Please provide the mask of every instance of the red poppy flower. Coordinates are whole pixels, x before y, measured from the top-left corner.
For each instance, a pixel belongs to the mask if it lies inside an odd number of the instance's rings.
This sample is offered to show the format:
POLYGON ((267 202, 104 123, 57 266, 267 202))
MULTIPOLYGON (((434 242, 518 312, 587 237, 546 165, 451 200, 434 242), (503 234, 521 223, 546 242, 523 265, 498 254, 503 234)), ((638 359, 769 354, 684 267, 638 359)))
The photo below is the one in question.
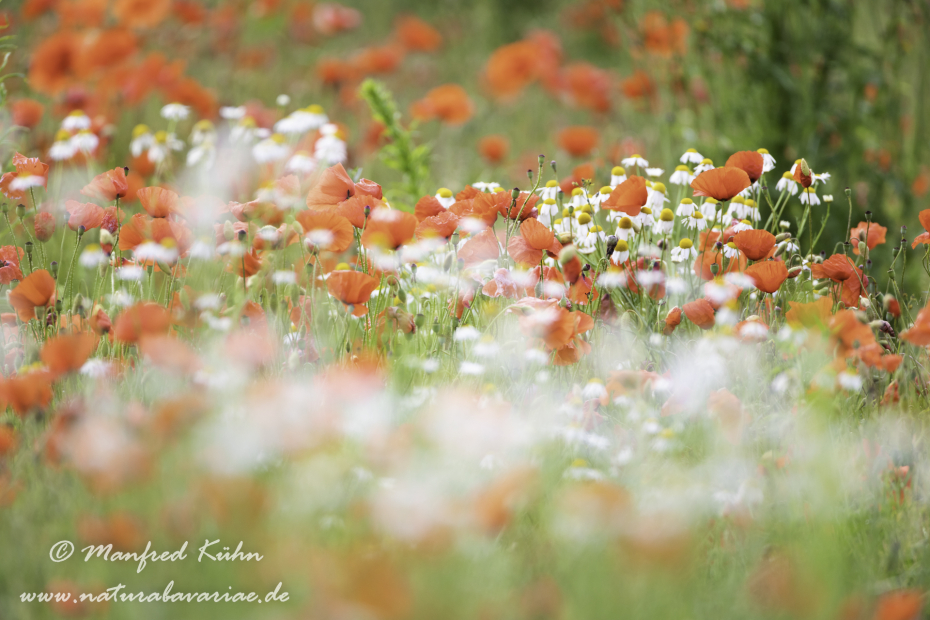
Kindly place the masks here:
POLYGON ((683 306, 683 312, 689 320, 703 330, 711 329, 715 323, 715 315, 713 307, 707 299, 702 298, 688 303, 683 306))
POLYGON ((362 316, 368 313, 367 304, 372 293, 378 285, 378 280, 365 273, 348 270, 331 271, 326 280, 327 290, 331 295, 347 306, 353 306, 353 316, 362 316))
POLYGON ((173 191, 158 187, 147 187, 137 191, 137 195, 143 207, 152 217, 159 218, 166 218, 172 213, 177 212, 179 200, 179 195, 173 191))
POLYGON ((865 236, 867 232, 866 245, 869 250, 873 249, 878 245, 886 243, 887 228, 874 223, 864 222, 860 222, 857 226, 850 231, 850 240, 852 244, 854 254, 859 255, 859 250, 860 234, 865 236))
POLYGON ((378 247, 395 250, 413 239, 417 226, 417 220, 413 214, 401 211, 385 208, 380 208, 372 212, 361 239, 362 245, 368 248, 378 247))
POLYGON ((73 200, 68 200, 65 204, 66 209, 70 216, 68 222, 68 226, 73 231, 77 231, 82 225, 87 231, 101 226, 103 222, 105 213, 101 207, 92 203, 86 203, 82 204, 73 200))
POLYGON ((129 188, 124 168, 115 168, 99 175, 81 190, 81 194, 91 199, 106 202, 111 202, 119 198, 123 198, 127 196, 129 188))
POLYGON ((354 240, 353 226, 348 219, 334 212, 318 211, 301 211, 294 217, 300 224, 304 232, 304 239, 313 247, 320 250, 338 253, 346 251, 352 244, 354 240))
POLYGON ((121 24, 130 28, 150 28, 158 25, 171 13, 172 0, 116 0, 112 10, 113 14, 121 24))
POLYGON ((40 358, 47 368, 56 376, 79 370, 97 347, 97 337, 91 333, 79 333, 59 336, 50 339, 45 342, 40 353, 40 358))
POLYGON ((401 44, 409 51, 432 52, 437 50, 442 44, 442 35, 433 27, 424 21, 412 15, 404 15, 397 18, 395 26, 395 33, 401 44))
POLYGON ((597 146, 599 141, 599 132, 594 127, 586 126, 573 126, 564 129, 559 132, 557 139, 559 146, 573 156, 578 157, 584 157, 591 153, 597 146))
POLYGON ((473 265, 488 260, 496 260, 500 255, 500 246, 497 238, 492 229, 487 229, 469 239, 458 252, 458 258, 463 260, 466 266, 473 265))
POLYGON ((542 67, 538 50, 536 45, 530 41, 519 41, 499 48, 492 53, 486 64, 484 74, 487 83, 493 95, 499 98, 511 98, 517 95, 527 86, 538 78, 542 67))
POLYGON ((34 128, 41 120, 44 114, 44 105, 33 99, 22 98, 15 101, 10 104, 13 123, 18 126, 29 128, 34 128))
POLYGON ((460 125, 470 119, 474 113, 474 105, 464 88, 457 84, 445 84, 432 89, 427 93, 425 97, 413 103, 410 108, 412 117, 422 121, 427 121, 437 118, 449 125, 460 125))
POLYGON ((856 270, 852 261, 844 254, 835 254, 819 264, 815 263, 811 265, 812 277, 816 279, 828 278, 836 282, 841 282, 851 278, 855 275, 856 270))
POLYGON ((761 260, 769 256, 775 246, 776 240, 774 235, 765 230, 757 229, 740 231, 733 237, 733 241, 739 250, 749 259, 755 261, 761 260))
POLYGON ((748 175, 743 169, 726 166, 704 171, 691 182, 691 186, 694 190, 694 197, 711 197, 719 201, 729 201, 752 184, 748 175))
POLYGON ((22 280, 23 275, 20 269, 20 262, 24 254, 23 250, 15 246, 4 246, 0 248, 0 284, 6 285, 10 284, 13 280, 22 280))
POLYGON ((509 149, 509 142, 506 137, 496 134, 485 136, 478 142, 478 150, 480 154, 489 164, 494 165, 500 164, 507 156, 509 149))
POLYGON ((630 177, 612 190, 610 196, 602 202, 602 207, 612 210, 621 211, 630 216, 638 216, 648 199, 648 193, 644 178, 636 175, 630 177))
POLYGON ((135 343, 144 336, 165 334, 169 331, 171 323, 170 314, 163 306, 150 302, 140 302, 126 309, 116 320, 113 330, 114 337, 118 342, 135 343))
POLYGON ((420 240, 431 238, 437 238, 448 239, 454 233, 458 226, 460 217, 450 212, 445 212, 440 214, 426 218, 417 225, 415 232, 416 238, 420 240))
POLYGON ((733 167, 741 169, 746 172, 751 182, 754 183, 762 176, 764 160, 762 154, 756 151, 740 151, 730 156, 725 165, 727 167, 733 167))
POLYGON ((41 306, 45 307, 54 304, 56 296, 56 281, 45 269, 34 271, 19 283, 9 294, 9 301, 22 321, 28 321, 36 318, 35 308, 41 306))
POLYGON ((323 171, 323 172, 309 193, 306 200, 308 207, 312 209, 328 209, 334 207, 343 201, 357 194, 369 195, 380 200, 382 196, 381 186, 367 179, 362 179, 357 183, 353 182, 341 164, 337 164, 323 171))
POLYGON ((674 332, 674 331, 680 323, 682 318, 682 310, 677 306, 669 311, 664 322, 663 333, 665 335, 669 335, 674 332))
POLYGON ((414 212, 419 223, 427 218, 439 215, 447 212, 447 209, 443 207, 435 196, 432 195, 428 196, 424 196, 417 201, 414 212))
POLYGON ((775 293, 788 276, 788 271, 784 262, 779 260, 769 260, 756 263, 746 268, 745 274, 752 278, 756 288, 767 293, 775 293))

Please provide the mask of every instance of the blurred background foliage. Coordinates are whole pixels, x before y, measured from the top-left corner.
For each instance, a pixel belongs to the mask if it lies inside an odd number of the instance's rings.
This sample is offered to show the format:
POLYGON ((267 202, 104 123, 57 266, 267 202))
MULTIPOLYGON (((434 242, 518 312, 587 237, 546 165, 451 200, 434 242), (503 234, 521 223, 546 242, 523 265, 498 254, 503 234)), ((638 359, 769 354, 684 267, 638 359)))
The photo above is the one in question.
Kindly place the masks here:
MULTIPOLYGON (((904 224, 916 227, 916 212, 927 206, 930 187, 928 79, 930 3, 923 0, 675 0, 664 2, 652 0, 480 0, 476 1, 360 0, 345 3, 363 16, 359 27, 330 37, 306 31, 298 18, 311 3, 291 0, 201 2, 216 18, 197 26, 163 27, 144 33, 141 46, 184 60, 187 73, 215 92, 220 104, 234 105, 257 98, 272 108, 279 92, 291 95, 296 105, 321 103, 333 119, 347 126, 353 161, 368 177, 389 179, 392 174, 374 157, 370 110, 348 91, 356 90, 360 79, 334 85, 321 81, 320 61, 346 58, 390 42, 398 15, 413 14, 434 26, 443 36, 443 46, 433 54, 408 54, 397 66, 376 75, 392 91, 402 112, 438 84, 455 83, 464 86, 476 106, 472 119, 457 127, 431 121, 419 126, 420 139, 432 147, 430 186, 459 187, 479 179, 524 186, 539 153, 558 160, 562 177, 579 163, 595 162, 600 182, 621 157, 638 150, 655 166, 671 171, 684 150, 691 146, 720 165, 733 150, 767 148, 778 159, 777 173, 787 170, 796 158, 806 157, 815 171, 834 175, 824 192, 836 194, 839 213, 846 211, 843 189, 852 188, 857 222, 868 209, 891 231, 904 224), (506 102, 492 96, 482 76, 489 57, 497 49, 541 29, 555 34, 562 49, 561 67, 585 62, 609 75, 606 109, 596 111, 575 105, 536 82, 506 102), (575 159, 557 147, 557 131, 570 125, 591 125, 601 134, 597 151, 575 159), (502 134, 510 141, 510 155, 500 164, 487 164, 477 153, 477 142, 487 134, 502 134), (632 97, 623 80, 642 75, 646 81, 632 97)), ((32 47, 62 26, 51 13, 24 23, 18 16, 26 1, 3 3, 22 49, 14 61, 16 70, 28 71, 32 47)), ((128 136, 136 122, 157 122, 158 96, 145 104, 118 112, 114 136, 128 136)), ((109 157, 116 164, 125 160, 129 139, 114 141, 109 157)), ((836 217, 823 239, 842 235, 846 218, 836 217)), ((33 96, 25 82, 10 83, 14 95, 33 96)), ((47 132, 53 132, 59 120, 46 118, 47 132)))

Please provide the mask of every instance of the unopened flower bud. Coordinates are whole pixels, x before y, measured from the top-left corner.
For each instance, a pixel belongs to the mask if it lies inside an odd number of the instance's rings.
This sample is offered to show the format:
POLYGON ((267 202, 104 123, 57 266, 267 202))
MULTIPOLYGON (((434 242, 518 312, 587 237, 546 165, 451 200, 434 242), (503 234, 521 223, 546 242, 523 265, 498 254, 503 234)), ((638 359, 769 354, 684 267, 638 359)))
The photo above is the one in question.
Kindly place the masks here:
MULTIPOLYGON (((233 225, 231 221, 227 220, 223 226, 223 235, 226 241, 232 241, 235 237, 235 231, 233 225)), ((102 233, 101 235, 101 242, 103 242, 102 233)))
POLYGON ((577 251, 574 245, 568 245, 563 248, 559 254, 558 258, 559 264, 563 266, 573 259, 577 257, 577 251))
POLYGON ((606 257, 610 258, 614 251, 618 242, 618 237, 614 235, 611 235, 606 238, 606 257))
POLYGON ((572 242, 572 236, 570 232, 560 232, 558 235, 558 239, 560 243, 564 245, 572 242))
POLYGON ((782 243, 778 245, 774 254, 774 257, 778 257, 785 253, 787 249, 787 244, 783 243, 782 243))
POLYGON ((714 263, 710 265, 710 270, 713 275, 716 276, 719 271, 719 265, 716 263, 714 263))
POLYGON ((801 266, 797 266, 788 271, 788 278, 795 278, 805 272, 801 266))
POLYGON ((860 254, 864 254, 867 248, 866 243, 863 241, 859 241, 858 244, 858 250, 860 254))
POLYGON ((17 218, 21 219, 25 216, 26 209, 25 205, 21 204, 20 204, 16 207, 15 211, 17 218))
POLYGON ((35 235, 38 241, 42 242, 46 242, 54 235, 56 227, 56 222, 54 217, 51 213, 45 212, 39 212, 34 221, 35 235))
POLYGON ((791 235, 789 232, 784 232, 777 235, 776 235, 775 239, 777 243, 780 243, 787 240, 788 239, 790 239, 791 235))

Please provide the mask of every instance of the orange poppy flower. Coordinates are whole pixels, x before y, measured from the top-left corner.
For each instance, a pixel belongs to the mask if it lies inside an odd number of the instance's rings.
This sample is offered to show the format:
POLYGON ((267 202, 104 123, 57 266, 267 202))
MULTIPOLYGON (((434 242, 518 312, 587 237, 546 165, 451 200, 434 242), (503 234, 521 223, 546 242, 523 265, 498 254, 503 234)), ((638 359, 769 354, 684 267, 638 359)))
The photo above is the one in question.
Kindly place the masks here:
POLYGON ((317 76, 324 85, 328 85, 337 86, 342 83, 346 82, 350 82, 356 78, 356 67, 351 63, 344 60, 332 58, 322 58, 317 62, 316 69, 317 76))
POLYGON ((719 201, 728 201, 747 188, 752 184, 747 173, 740 168, 726 166, 704 171, 691 182, 691 186, 694 190, 694 197, 711 197, 719 201))
POLYGON ((557 76, 562 85, 562 91, 572 105, 603 113, 610 110, 613 98, 614 80, 609 72, 584 62, 578 62, 567 65, 557 76))
POLYGON ((926 308, 921 309, 912 327, 902 332, 901 337, 904 340, 916 346, 930 346, 930 303, 926 308))
POLYGON ((385 45, 363 48, 354 54, 351 61, 358 73, 365 75, 387 74, 396 70, 403 60, 405 50, 399 45, 390 43, 385 45))
POLYGON ((677 306, 669 311, 664 322, 663 333, 665 335, 671 335, 680 323, 682 316, 682 310, 677 306))
POLYGON ((573 156, 578 157, 584 157, 588 155, 597 147, 599 140, 599 133, 594 127, 586 126, 573 126, 566 128, 559 132, 557 139, 559 146, 573 156))
POLYGON ((506 137, 496 134, 482 137, 478 144, 478 150, 481 156, 491 165, 496 165, 502 162, 507 156, 509 149, 509 142, 506 137))
POLYGON ((918 244, 930 244, 930 209, 925 209, 920 212, 918 216, 919 220, 925 231, 915 238, 912 244, 912 249, 916 248, 918 244))
POLYGON ((11 185, 14 180, 18 178, 33 177, 38 177, 42 179, 42 187, 46 186, 49 167, 37 158, 28 158, 16 152, 12 161, 16 169, 14 171, 3 174, 0 178, 0 191, 10 200, 16 202, 21 202, 25 200, 27 190, 23 189, 13 189, 11 185))
POLYGON ((924 604, 924 594, 920 590, 912 589, 910 590, 897 590, 886 593, 879 597, 872 618, 876 620, 913 620, 920 617, 924 604))
MULTIPOLYGON (((495 219, 497 214, 510 219, 518 219, 522 221, 535 216, 535 205, 539 199, 539 195, 522 191, 514 201, 511 192, 496 192, 492 193, 481 193, 472 200, 472 207, 474 211, 492 214, 495 219)), ((451 209, 455 212, 455 203, 451 209)), ((493 224, 494 220, 490 220, 489 225, 493 224)))
POLYGON ((500 98, 512 98, 519 94, 523 89, 539 77, 541 69, 541 65, 537 47, 530 41, 519 41, 499 48, 493 52, 489 58, 485 67, 484 76, 493 96, 500 98))
POLYGON ((413 103, 410 109, 412 117, 422 121, 427 121, 437 118, 450 125, 459 125, 470 119, 474 113, 474 105, 464 88, 456 84, 445 84, 430 90, 425 97, 413 103))
POLYGON ((874 223, 860 222, 857 226, 850 231, 850 240, 852 244, 854 255, 860 255, 858 244, 860 241, 860 234, 865 236, 867 232, 866 246, 870 250, 874 249, 877 245, 885 244, 886 239, 887 228, 874 223))
POLYGON ((170 314, 164 307, 158 304, 149 302, 140 302, 126 309, 116 320, 113 330, 114 337, 118 342, 137 343, 142 336, 161 335, 169 331, 171 324, 170 314))
POLYGON ((112 10, 113 14, 122 25, 132 28, 151 28, 161 23, 171 13, 172 0, 116 0, 112 10))
POLYGON ((106 202, 111 202, 117 199, 126 197, 128 193, 128 185, 124 168, 115 168, 97 176, 87 185, 81 190, 81 194, 91 199, 106 202))
POLYGON ((158 218, 166 218, 172 213, 176 213, 178 208, 179 196, 176 192, 159 187, 147 187, 137 191, 137 195, 143 208, 153 217, 158 218))
POLYGON ((835 254, 819 264, 815 263, 811 265, 811 269, 812 277, 816 279, 828 278, 836 282, 841 282, 854 277, 856 271, 853 261, 844 254, 835 254))
POLYGON ((615 211, 621 211, 631 216, 638 216, 648 199, 648 193, 644 178, 636 175, 630 177, 612 190, 609 197, 601 203, 603 207, 615 211))
POLYGON ((35 215, 34 226, 36 239, 41 242, 46 242, 53 236, 56 228, 56 220, 52 213, 42 211, 35 215))
POLYGON ((573 313, 559 306, 557 300, 543 300, 529 297, 520 300, 509 307, 507 311, 519 315, 519 324, 521 331, 525 336, 538 339, 550 350, 557 350, 568 345, 574 335, 576 320, 573 313))
POLYGON ((508 247, 508 253, 518 263, 531 267, 539 264, 546 251, 553 257, 557 257, 563 248, 551 230, 533 218, 529 218, 522 223, 520 229, 521 235, 511 237, 508 247))
POLYGON ((424 21, 412 15, 404 15, 397 18, 395 26, 395 33, 402 46, 409 51, 432 52, 437 50, 442 44, 443 39, 441 34, 433 27, 424 21))
POLYGON ((733 241, 739 250, 749 259, 755 261, 761 260, 769 256, 775 245, 776 241, 775 236, 766 230, 756 229, 740 231, 733 237, 733 241))
POLYGON ((415 232, 416 238, 420 240, 431 238, 437 238, 448 239, 457 229, 460 217, 450 212, 444 212, 444 213, 426 218, 417 225, 415 232))
POLYGON ((762 155, 756 151, 742 151, 732 154, 725 163, 725 167, 733 167, 741 169, 746 172, 751 182, 754 183, 762 176, 764 160, 762 155))
POLYGON ((300 224, 304 232, 304 238, 310 246, 320 250, 341 253, 347 250, 352 244, 354 240, 353 226, 348 219, 334 212, 318 211, 301 211, 294 217, 300 224))
POLYGON ((10 104, 13 123, 18 126, 29 128, 34 128, 41 120, 44 114, 45 106, 39 102, 33 99, 23 98, 15 101, 10 104))
POLYGON ((775 293, 788 276, 788 271, 784 262, 779 260, 769 260, 756 263, 746 268, 745 274, 752 278, 756 288, 767 293, 775 293))
POLYGON ((246 253, 241 256, 235 256, 230 258, 228 267, 229 271, 243 278, 247 278, 255 275, 261 270, 263 263, 262 257, 254 248, 250 248, 246 253))
POLYGON ((656 87, 655 83, 649 75, 641 70, 636 70, 632 75, 622 80, 620 84, 622 91, 627 98, 634 99, 638 99, 652 96, 656 92, 656 87))
POLYGON ((358 194, 342 202, 336 207, 335 212, 344 217, 357 229, 364 229, 367 225, 367 220, 365 212, 367 206, 369 215, 375 211, 384 207, 383 202, 373 196, 358 194))
POLYGON ((439 215, 448 211, 443 207, 435 196, 431 195, 420 198, 416 203, 414 213, 419 223, 428 218, 439 215))
POLYGON ((0 284, 6 285, 10 284, 13 280, 22 280, 23 276, 20 267, 20 262, 24 254, 23 250, 15 246, 4 246, 0 248, 0 284))
POLYGON ((683 312, 688 319, 703 330, 711 329, 715 324, 715 315, 713 307, 707 299, 702 298, 688 303, 683 306, 683 312))
POLYGON ((344 304, 353 308, 353 316, 362 316, 368 313, 367 304, 373 291, 378 287, 378 280, 365 273, 348 270, 331 271, 326 280, 327 290, 334 297, 344 304))
POLYGON ((56 296, 56 281, 46 270, 42 269, 33 272, 20 282, 9 294, 9 301, 22 321, 28 321, 36 318, 35 308, 41 306, 45 307, 54 304, 56 296))
POLYGON ((91 333, 79 333, 59 336, 50 339, 45 342, 40 353, 40 358, 49 370, 56 376, 79 370, 97 347, 97 337, 91 333))
POLYGON ((74 72, 81 42, 78 35, 70 31, 60 31, 43 39, 33 52, 28 75, 29 85, 38 92, 49 95, 55 95, 67 88, 75 78, 74 72))
POLYGON ((192 232, 182 224, 162 218, 151 218, 144 214, 134 214, 127 223, 120 228, 118 249, 125 251, 133 249, 137 246, 147 241, 152 241, 159 243, 166 239, 173 239, 180 253, 184 254, 192 242, 192 232))
POLYGON ((92 203, 86 203, 82 204, 73 200, 68 200, 65 204, 66 209, 69 214, 68 226, 73 231, 77 231, 82 225, 85 231, 100 227, 104 219, 104 209, 97 205, 92 203))
POLYGON ((469 239, 458 252, 458 258, 463 260, 466 266, 473 265, 488 260, 496 260, 500 255, 500 246, 497 238, 492 229, 487 229, 469 239))
POLYGON ((53 394, 51 385, 53 378, 48 371, 34 371, 26 374, 15 375, 0 384, 0 394, 17 415, 22 416, 35 410, 42 410, 48 407, 52 399, 53 394))
POLYGON ((395 250, 414 238, 417 225, 417 220, 413 214, 391 209, 381 208, 372 211, 367 225, 362 235, 361 244, 367 248, 380 247, 386 249, 395 250))
POLYGON ((306 201, 308 207, 312 209, 330 209, 351 197, 360 194, 371 196, 380 200, 382 197, 381 186, 366 179, 362 179, 357 183, 353 182, 341 164, 337 164, 323 171, 323 172, 308 194, 306 201))

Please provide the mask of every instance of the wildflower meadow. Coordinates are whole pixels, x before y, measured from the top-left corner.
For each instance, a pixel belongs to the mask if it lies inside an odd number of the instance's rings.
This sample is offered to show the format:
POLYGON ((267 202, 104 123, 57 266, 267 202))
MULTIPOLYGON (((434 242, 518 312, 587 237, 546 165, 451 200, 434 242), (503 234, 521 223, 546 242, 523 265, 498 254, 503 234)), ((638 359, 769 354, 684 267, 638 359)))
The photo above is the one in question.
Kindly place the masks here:
POLYGON ((0 618, 443 620, 746 619, 913 620, 924 617, 930 577, 930 284, 930 4, 913 0, 477 0, 467 3, 406 0, 3 0, 0 14, 0 618))

